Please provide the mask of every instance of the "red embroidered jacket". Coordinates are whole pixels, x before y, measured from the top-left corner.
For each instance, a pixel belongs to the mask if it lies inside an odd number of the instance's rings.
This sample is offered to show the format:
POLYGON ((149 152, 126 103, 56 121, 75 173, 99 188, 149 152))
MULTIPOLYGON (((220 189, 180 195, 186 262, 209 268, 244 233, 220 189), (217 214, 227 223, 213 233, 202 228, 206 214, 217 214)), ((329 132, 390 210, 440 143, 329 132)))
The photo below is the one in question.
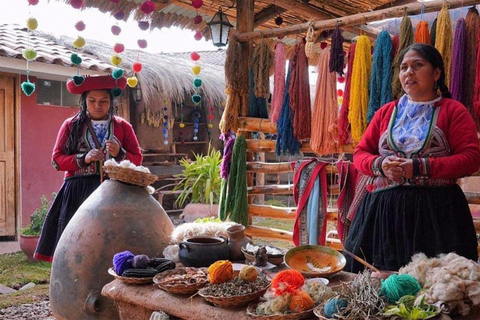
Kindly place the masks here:
MULTIPOLYGON (((425 145, 418 151, 411 155, 422 161, 422 172, 406 183, 417 185, 438 185, 454 183, 455 179, 470 175, 479 169, 480 163, 480 148, 475 125, 471 116, 466 108, 460 103, 451 99, 443 98, 434 104, 435 108, 425 145)), ((386 180, 379 169, 384 156, 393 155, 400 157, 406 156, 396 148, 391 139, 390 134, 395 119, 397 100, 385 105, 377 111, 359 143, 356 147, 354 155, 354 165, 363 174, 375 177, 374 190, 388 187, 385 183, 378 183, 386 180)), ((393 186, 390 180, 389 186, 393 186)))
MULTIPOLYGON (((65 146, 73 126, 72 117, 65 120, 58 133, 52 157, 52 164, 58 171, 66 171, 65 178, 80 175, 88 175, 97 174, 100 168, 98 162, 93 162, 89 165, 85 164, 84 159, 89 150, 95 149, 95 145, 92 143, 92 139, 88 139, 89 133, 86 126, 84 126, 82 137, 79 140, 79 145, 77 149, 77 154, 67 155, 65 146)), ((121 148, 119 153, 115 160, 119 161, 127 159, 136 165, 141 165, 143 158, 138 141, 131 124, 119 117, 113 116, 110 123, 106 139, 115 139, 119 143, 121 148)))

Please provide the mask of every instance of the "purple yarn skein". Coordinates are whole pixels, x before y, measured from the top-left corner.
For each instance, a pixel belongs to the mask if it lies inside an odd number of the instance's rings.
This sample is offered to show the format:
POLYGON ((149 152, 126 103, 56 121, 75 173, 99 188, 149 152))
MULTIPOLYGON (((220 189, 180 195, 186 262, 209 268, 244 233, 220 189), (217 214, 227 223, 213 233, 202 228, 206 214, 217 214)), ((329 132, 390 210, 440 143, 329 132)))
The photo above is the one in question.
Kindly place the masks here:
POLYGON ((113 262, 114 270, 116 274, 121 276, 126 269, 132 268, 132 260, 134 257, 133 253, 129 251, 126 251, 115 254, 113 258, 113 262))

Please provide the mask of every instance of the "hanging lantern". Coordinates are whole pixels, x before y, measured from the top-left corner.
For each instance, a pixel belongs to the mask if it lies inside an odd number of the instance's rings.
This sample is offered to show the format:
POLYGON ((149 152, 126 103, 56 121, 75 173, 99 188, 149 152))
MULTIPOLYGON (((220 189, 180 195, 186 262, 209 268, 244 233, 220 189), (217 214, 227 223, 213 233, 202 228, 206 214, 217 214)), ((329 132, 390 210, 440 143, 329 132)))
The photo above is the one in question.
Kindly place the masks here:
POLYGON ((214 45, 218 47, 225 46, 228 42, 229 31, 233 26, 228 20, 227 16, 222 12, 221 7, 218 12, 214 16, 211 21, 207 24, 209 27, 212 40, 214 45))

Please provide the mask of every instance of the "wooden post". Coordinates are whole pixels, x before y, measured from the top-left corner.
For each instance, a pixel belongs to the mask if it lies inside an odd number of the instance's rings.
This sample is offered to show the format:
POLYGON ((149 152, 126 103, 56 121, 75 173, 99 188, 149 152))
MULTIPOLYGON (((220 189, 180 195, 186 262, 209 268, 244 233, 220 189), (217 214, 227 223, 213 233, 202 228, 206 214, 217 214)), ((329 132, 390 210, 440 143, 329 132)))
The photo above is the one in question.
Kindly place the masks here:
MULTIPOLYGON (((409 15, 421 14, 423 8, 424 13, 439 11, 445 2, 444 0, 435 0, 437 1, 417 3, 417 2, 406 5, 393 7, 391 8, 356 14, 344 17, 318 21, 313 24, 314 29, 318 30, 329 30, 334 29, 337 25, 341 27, 356 25, 379 20, 404 16, 405 12, 409 15)), ((295 25, 289 27, 250 32, 235 35, 238 41, 243 42, 255 39, 262 38, 276 37, 299 33, 303 30, 304 32, 309 27, 309 23, 304 23, 295 25)), ((449 9, 473 5, 480 4, 480 0, 448 0, 449 9)))

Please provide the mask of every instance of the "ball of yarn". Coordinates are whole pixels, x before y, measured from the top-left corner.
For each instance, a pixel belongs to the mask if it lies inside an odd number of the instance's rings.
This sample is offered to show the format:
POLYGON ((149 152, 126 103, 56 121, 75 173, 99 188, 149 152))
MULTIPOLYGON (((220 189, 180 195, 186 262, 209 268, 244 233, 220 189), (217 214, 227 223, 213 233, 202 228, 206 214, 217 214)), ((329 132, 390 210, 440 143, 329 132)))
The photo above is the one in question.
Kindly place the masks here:
POLYGON ((289 293, 293 294, 304 285, 305 280, 303 276, 300 272, 296 270, 291 269, 282 271, 276 274, 272 280, 272 287, 276 296, 281 295, 285 293, 289 293))
POLYGON ((412 276, 408 274, 393 274, 385 280, 381 282, 381 295, 386 296, 391 303, 398 301, 402 297, 406 295, 411 295, 416 296, 421 289, 419 282, 412 276))
POLYGON ((256 280, 258 276, 258 272, 256 268, 253 266, 246 266, 241 269, 239 274, 239 278, 248 282, 252 282, 256 280))
POLYGON ((210 283, 214 284, 218 284, 226 282, 232 279, 233 279, 234 275, 233 270, 233 266, 231 262, 227 260, 219 260, 212 264, 208 269, 208 274, 210 283))
POLYGON ((331 318, 335 317, 335 315, 344 310, 348 305, 348 301, 343 299, 332 298, 325 303, 324 308, 324 314, 327 318, 331 318))
POLYGON ((147 267, 150 262, 150 258, 146 255, 142 254, 143 255, 136 255, 132 260, 132 264, 133 268, 139 269, 143 269, 147 268, 147 267))
POLYGON ((131 268, 132 268, 132 260, 134 257, 133 253, 129 251, 126 251, 115 254, 113 258, 113 268, 117 275, 122 275, 125 270, 131 268))
POLYGON ((305 311, 311 309, 314 305, 315 304, 313 300, 308 293, 307 293, 303 291, 297 291, 292 297, 289 306, 290 311, 295 312, 300 312, 305 311))

